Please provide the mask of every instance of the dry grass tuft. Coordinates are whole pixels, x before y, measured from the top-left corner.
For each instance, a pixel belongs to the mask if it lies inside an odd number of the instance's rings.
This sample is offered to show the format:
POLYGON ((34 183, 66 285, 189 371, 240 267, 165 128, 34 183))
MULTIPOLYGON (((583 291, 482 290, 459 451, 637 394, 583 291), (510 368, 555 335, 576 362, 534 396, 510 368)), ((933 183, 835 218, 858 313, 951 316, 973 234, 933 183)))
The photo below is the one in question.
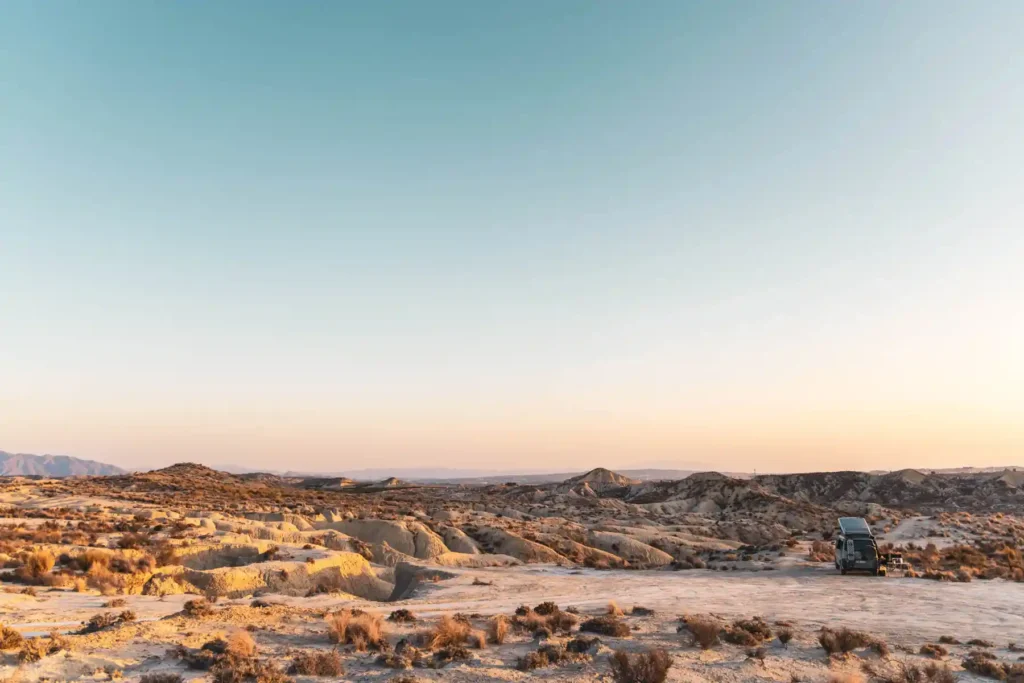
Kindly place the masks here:
POLYGON ((722 630, 722 624, 714 617, 697 615, 683 618, 683 624, 679 627, 678 632, 689 631, 691 635, 691 645, 696 645, 705 650, 710 649, 719 643, 719 636, 722 630))
POLYGON ((606 611, 606 615, 614 617, 623 617, 624 613, 615 601, 610 601, 607 606, 606 611))
POLYGON ((431 650, 439 650, 465 644, 468 640, 471 632, 471 627, 467 622, 456 619, 447 614, 442 616, 433 629, 421 634, 420 639, 422 645, 431 650))
POLYGON ((303 651, 296 653, 290 666, 289 673, 301 675, 338 677, 344 674, 344 669, 340 655, 335 649, 326 651, 303 651))
POLYGON ((250 634, 245 631, 237 631, 228 638, 225 650, 225 654, 232 657, 243 658, 248 658, 255 657, 257 653, 257 649, 256 644, 250 634))
POLYGON ((386 649, 387 645, 381 617, 362 612, 356 613, 348 609, 326 616, 331 642, 337 644, 349 644, 355 646, 356 650, 361 652, 371 649, 380 651, 386 649))
POLYGON ((921 646, 919 654, 932 657, 938 659, 944 658, 949 654, 948 649, 941 645, 928 643, 921 646))
POLYGON ((613 678, 616 683, 662 683, 666 680, 668 672, 673 663, 672 657, 663 649, 653 649, 634 654, 630 654, 621 650, 617 650, 611 655, 610 660, 613 678))
POLYGON ((490 619, 488 623, 488 642, 499 645, 505 642, 509 629, 509 621, 507 617, 499 614, 490 619))

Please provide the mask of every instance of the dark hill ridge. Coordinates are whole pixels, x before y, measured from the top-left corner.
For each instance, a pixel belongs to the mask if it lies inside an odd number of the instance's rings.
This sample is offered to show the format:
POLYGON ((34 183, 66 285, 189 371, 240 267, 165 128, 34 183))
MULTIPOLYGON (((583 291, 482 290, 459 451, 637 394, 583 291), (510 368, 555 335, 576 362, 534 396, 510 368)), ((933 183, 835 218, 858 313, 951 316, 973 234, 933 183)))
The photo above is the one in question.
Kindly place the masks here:
POLYGON ((0 476, 30 476, 53 477, 88 476, 106 476, 122 474, 126 471, 115 466, 95 461, 76 458, 60 455, 46 455, 14 454, 0 451, 0 476))

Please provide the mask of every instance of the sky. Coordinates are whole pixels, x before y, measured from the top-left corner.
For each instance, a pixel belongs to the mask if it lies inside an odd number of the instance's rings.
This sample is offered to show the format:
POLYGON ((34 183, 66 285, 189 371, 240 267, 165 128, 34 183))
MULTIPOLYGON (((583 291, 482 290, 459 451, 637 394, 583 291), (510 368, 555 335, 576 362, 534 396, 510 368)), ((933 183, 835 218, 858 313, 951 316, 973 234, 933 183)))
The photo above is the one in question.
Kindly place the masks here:
POLYGON ((1024 465, 1024 2, 903 2, 453 2, 302 3, 10 0, 0 16, 0 450, 90 457, 126 467, 158 467, 181 461, 306 471, 429 466, 516 471, 688 466, 737 471, 1024 465))

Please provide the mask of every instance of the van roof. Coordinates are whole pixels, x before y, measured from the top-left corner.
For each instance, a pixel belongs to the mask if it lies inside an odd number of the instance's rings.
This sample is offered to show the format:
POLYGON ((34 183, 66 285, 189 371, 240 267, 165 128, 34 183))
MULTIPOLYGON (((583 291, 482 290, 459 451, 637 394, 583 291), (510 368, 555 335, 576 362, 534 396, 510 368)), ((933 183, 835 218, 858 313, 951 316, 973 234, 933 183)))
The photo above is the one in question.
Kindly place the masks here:
POLYGON ((864 518, 856 517, 840 517, 838 521, 841 532, 845 535, 864 535, 871 536, 871 532, 870 527, 864 518))

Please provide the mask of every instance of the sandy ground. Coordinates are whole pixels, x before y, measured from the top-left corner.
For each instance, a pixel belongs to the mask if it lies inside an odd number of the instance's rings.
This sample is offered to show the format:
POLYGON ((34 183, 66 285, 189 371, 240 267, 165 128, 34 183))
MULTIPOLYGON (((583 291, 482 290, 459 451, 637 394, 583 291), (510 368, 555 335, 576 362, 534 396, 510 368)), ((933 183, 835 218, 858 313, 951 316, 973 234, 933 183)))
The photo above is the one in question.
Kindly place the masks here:
POLYGON ((770 620, 783 619, 811 630, 827 626, 846 626, 882 634, 896 642, 903 640, 917 642, 947 634, 970 638, 1024 642, 1024 585, 1000 580, 965 583, 944 583, 914 579, 840 575, 830 566, 760 573, 695 571, 661 572, 570 570, 554 567, 531 566, 500 570, 473 570, 452 581, 430 587, 423 596, 406 602, 419 613, 428 614, 456 611, 485 613, 510 612, 517 606, 550 600, 562 605, 597 608, 615 599, 625 610, 636 604, 673 614, 712 612, 728 617, 762 616, 770 620), (495 582, 490 588, 470 585, 474 575, 495 582))
MULTIPOLYGON (((878 633, 895 642, 919 642, 950 634, 960 637, 1024 642, 1024 585, 1000 580, 965 583, 945 583, 913 579, 839 575, 829 566, 768 572, 660 571, 603 571, 534 565, 515 568, 464 570, 454 579, 420 588, 415 598, 395 603, 374 603, 324 595, 311 598, 266 596, 274 602, 297 607, 330 607, 353 606, 386 614, 398 607, 407 607, 426 617, 455 612, 488 614, 511 613, 521 604, 533 605, 549 600, 563 606, 575 605, 585 612, 597 610, 613 600, 625 609, 638 604, 675 617, 687 613, 711 612, 730 618, 758 615, 770 620, 787 620, 810 631, 825 626, 846 626, 878 633), (473 578, 493 582, 492 586, 472 586, 473 578)), ((62 592, 42 593, 37 598, 16 594, 0 594, 0 620, 28 634, 70 628, 103 610, 108 597, 62 592)), ((183 602, 196 596, 125 596, 128 605, 143 621, 157 619, 179 611, 183 602)), ((218 604, 248 604, 248 599, 218 604)))
MULTIPOLYGON (((678 660, 669 677, 670 682, 711 681, 726 683, 756 680, 787 682, 795 675, 806 681, 825 680, 830 671, 858 669, 859 659, 828 661, 816 643, 816 631, 824 625, 862 629, 912 651, 942 635, 993 640, 1000 658, 1017 659, 1006 648, 1008 641, 1024 642, 1024 585, 999 581, 978 581, 966 584, 839 575, 830 566, 798 567, 772 572, 662 571, 597 571, 533 565, 523 567, 458 571, 456 578, 423 587, 414 598, 396 603, 377 603, 330 595, 302 598, 268 595, 265 600, 296 608, 358 607, 383 614, 407 606, 429 625, 440 614, 458 612, 472 615, 511 614, 518 605, 553 601, 564 607, 575 605, 583 615, 600 613, 612 599, 628 612, 636 604, 656 610, 654 617, 627 617, 635 633, 628 639, 602 638, 602 651, 592 662, 522 673, 515 670, 515 659, 537 647, 528 636, 521 636, 504 646, 476 652, 472 662, 455 664, 441 671, 415 670, 419 680, 474 681, 542 680, 559 681, 609 681, 607 655, 614 648, 666 647, 678 660), (798 634, 788 649, 771 642, 764 664, 745 658, 745 648, 725 645, 706 653, 688 646, 675 631, 679 614, 709 612, 726 619, 759 615, 770 621, 791 621, 798 634), (472 585, 476 578, 494 583, 490 586, 472 585)), ((134 680, 145 671, 175 670, 192 679, 200 677, 166 656, 169 641, 184 637, 194 648, 209 638, 250 625, 265 655, 288 657, 289 648, 328 648, 322 618, 302 610, 280 617, 247 608, 250 599, 218 601, 217 610, 234 616, 182 623, 179 618, 163 619, 179 611, 184 600, 195 596, 125 596, 127 606, 139 613, 140 623, 124 633, 100 637, 93 647, 18 667, 11 654, 6 655, 0 676, 19 675, 22 680, 106 680, 103 668, 123 668, 125 680, 134 680)), ((54 591, 35 596, 0 594, 0 620, 28 634, 69 629, 104 609, 107 597, 54 591)), ((387 681, 397 673, 373 664, 373 655, 346 654, 347 681, 387 681)), ((423 627, 388 625, 393 640, 423 627)), ((955 665, 967 651, 953 651, 949 662, 955 665)), ((301 676, 299 683, 317 680, 301 676)), ((896 658, 917 656, 897 653, 896 658)))

